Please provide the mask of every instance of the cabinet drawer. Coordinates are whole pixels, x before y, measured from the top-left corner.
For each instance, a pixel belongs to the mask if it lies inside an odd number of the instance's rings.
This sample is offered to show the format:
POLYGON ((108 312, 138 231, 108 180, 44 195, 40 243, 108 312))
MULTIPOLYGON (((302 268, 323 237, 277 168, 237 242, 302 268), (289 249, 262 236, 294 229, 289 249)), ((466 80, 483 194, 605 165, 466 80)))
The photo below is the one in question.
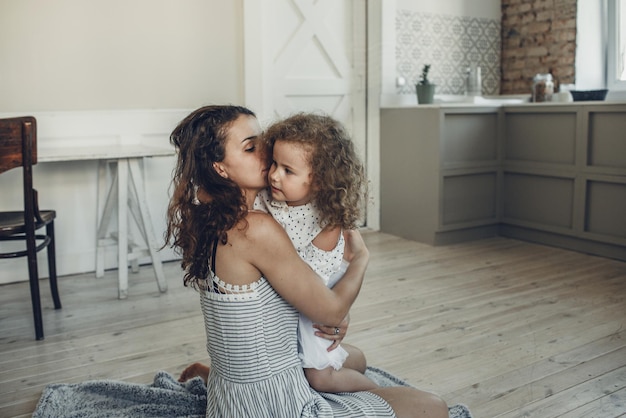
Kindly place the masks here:
POLYGON ((626 118, 624 113, 596 113, 590 112, 589 117, 589 134, 588 157, 588 165, 597 167, 626 169, 626 118))
POLYGON ((576 139, 576 113, 525 113, 523 114, 507 114, 504 141, 505 161, 523 161, 545 163, 575 165, 576 139))
POLYGON ((441 148, 442 156, 442 162, 444 167, 456 164, 487 161, 486 162, 492 163, 497 159, 498 129, 498 115, 494 113, 478 114, 475 113, 471 114, 445 114, 441 148))
POLYGON ((614 182, 595 180, 588 180, 586 184, 586 203, 585 226, 585 232, 625 239, 626 239, 626 178, 624 182, 614 182))
POLYGON ((574 179, 518 173, 505 173, 503 183, 503 218, 507 221, 515 221, 528 222, 553 227, 558 227, 570 229, 573 227, 574 188, 574 179))
POLYGON ((496 212, 497 204, 497 172, 463 175, 445 176, 443 180, 442 205, 442 216, 441 220, 442 226, 447 226, 453 224, 481 221, 495 221, 497 216, 496 212))

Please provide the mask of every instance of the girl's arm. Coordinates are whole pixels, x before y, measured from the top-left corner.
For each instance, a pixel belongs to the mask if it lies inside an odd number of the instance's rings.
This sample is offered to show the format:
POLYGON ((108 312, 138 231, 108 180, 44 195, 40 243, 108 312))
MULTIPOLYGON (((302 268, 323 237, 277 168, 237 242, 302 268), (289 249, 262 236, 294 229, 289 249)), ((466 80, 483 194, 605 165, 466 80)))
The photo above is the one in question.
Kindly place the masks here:
POLYGON ((346 247, 350 247, 350 265, 343 277, 332 290, 327 288, 313 270, 299 257, 286 233, 271 216, 257 213, 249 213, 247 219, 249 226, 246 231, 246 237, 250 245, 248 250, 249 262, 257 268, 281 296, 299 311, 317 323, 339 326, 348 313, 349 309, 359 293, 369 259, 369 253, 358 231, 346 231, 346 247))

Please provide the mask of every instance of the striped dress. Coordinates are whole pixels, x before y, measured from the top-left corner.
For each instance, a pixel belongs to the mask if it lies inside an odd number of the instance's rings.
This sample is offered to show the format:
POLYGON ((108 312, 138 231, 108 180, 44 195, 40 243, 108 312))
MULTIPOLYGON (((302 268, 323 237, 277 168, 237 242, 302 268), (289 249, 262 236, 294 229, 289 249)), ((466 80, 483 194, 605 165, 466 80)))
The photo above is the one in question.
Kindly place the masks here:
POLYGON ((395 417, 392 409, 382 398, 369 392, 330 394, 316 392, 309 386, 298 358, 297 343, 298 312, 277 294, 265 278, 246 286, 231 286, 214 277, 208 289, 200 289, 200 297, 207 337, 207 347, 211 360, 211 368, 207 385, 207 417, 259 418, 330 417, 395 417))

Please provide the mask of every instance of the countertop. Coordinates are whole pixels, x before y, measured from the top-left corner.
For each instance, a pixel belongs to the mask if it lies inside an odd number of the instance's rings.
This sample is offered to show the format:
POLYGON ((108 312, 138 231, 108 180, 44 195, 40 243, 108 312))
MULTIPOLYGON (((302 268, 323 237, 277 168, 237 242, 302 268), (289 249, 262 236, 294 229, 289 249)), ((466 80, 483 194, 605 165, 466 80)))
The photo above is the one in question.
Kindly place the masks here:
POLYGON ((530 95, 477 96, 474 97, 435 95, 435 103, 418 105, 416 95, 381 95, 381 109, 392 108, 468 108, 487 107, 520 106, 537 107, 541 106, 546 107, 562 106, 617 105, 626 105, 626 101, 584 101, 572 102, 556 101, 536 103, 530 101, 530 95))

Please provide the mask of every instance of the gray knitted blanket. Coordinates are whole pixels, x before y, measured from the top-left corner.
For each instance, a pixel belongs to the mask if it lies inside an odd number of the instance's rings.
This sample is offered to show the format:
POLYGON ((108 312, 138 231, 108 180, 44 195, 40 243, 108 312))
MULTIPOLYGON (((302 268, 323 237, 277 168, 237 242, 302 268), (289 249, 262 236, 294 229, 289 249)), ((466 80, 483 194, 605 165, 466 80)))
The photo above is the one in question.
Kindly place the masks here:
MULTIPOLYGON (((108 380, 97 380, 71 384, 51 384, 45 388, 33 414, 33 418, 50 418, 54 417, 73 418, 147 417, 169 418, 173 417, 204 418, 206 405, 206 388, 201 378, 195 378, 183 384, 179 383, 170 373, 159 371, 150 385, 108 380)), ((368 367, 366 374, 381 386, 410 386, 405 382, 385 371, 374 367, 368 367)), ((463 404, 450 407, 450 418, 472 418, 470 411, 463 404)))

